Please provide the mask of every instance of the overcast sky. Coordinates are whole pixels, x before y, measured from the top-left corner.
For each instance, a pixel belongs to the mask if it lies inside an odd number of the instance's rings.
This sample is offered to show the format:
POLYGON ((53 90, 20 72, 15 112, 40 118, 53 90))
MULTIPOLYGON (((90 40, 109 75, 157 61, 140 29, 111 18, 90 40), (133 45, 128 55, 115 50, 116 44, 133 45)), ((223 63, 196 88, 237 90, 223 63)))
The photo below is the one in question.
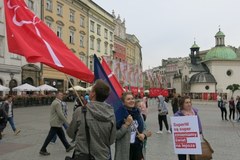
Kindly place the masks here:
POLYGON ((226 36, 225 39, 225 45, 231 45, 236 47, 240 46, 240 0, 93 0, 111 14, 114 8, 116 16, 120 14, 121 19, 125 17, 126 21, 127 34, 135 34, 138 38, 142 47, 143 63, 143 69, 155 67, 161 65, 161 60, 171 57, 185 57, 189 55, 190 51, 189 49, 193 43, 195 36, 197 44, 200 46, 200 50, 205 50, 215 46, 215 41, 214 36, 218 31, 219 25, 226 36))

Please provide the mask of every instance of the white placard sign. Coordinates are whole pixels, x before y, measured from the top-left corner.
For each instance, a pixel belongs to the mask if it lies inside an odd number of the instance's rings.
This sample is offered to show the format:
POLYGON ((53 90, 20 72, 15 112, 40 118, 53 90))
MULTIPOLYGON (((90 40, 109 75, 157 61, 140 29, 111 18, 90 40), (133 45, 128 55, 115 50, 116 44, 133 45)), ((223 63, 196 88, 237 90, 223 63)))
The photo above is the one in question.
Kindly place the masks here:
POLYGON ((202 154, 201 142, 200 138, 199 129, 198 119, 197 116, 180 116, 176 117, 171 117, 171 122, 173 137, 174 150, 176 154, 202 154))

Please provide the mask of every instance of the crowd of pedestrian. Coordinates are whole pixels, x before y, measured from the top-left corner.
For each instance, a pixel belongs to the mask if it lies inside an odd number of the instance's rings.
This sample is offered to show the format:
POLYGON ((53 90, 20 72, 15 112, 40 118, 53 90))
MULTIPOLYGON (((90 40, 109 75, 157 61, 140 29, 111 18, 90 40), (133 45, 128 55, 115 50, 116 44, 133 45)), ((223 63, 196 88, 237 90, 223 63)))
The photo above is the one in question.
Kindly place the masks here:
POLYGON ((217 104, 217 105, 221 112, 221 116, 222 120, 226 120, 227 121, 229 120, 233 122, 240 122, 240 98, 238 95, 234 101, 234 97, 231 97, 229 101, 227 101, 227 97, 226 96, 222 96, 220 93, 217 98, 218 103, 217 104), (236 114, 236 118, 235 116, 236 114))
MULTIPOLYGON (((79 98, 75 99, 72 118, 69 117, 68 112, 68 107, 66 103, 62 92, 56 92, 56 98, 52 103, 50 109, 50 129, 44 142, 40 150, 39 154, 45 156, 51 155, 47 148, 50 143, 55 143, 58 136, 61 141, 67 153, 68 152, 74 149, 72 156, 67 156, 64 160, 79 160, 84 159, 113 160, 146 160, 146 155, 147 139, 152 136, 152 132, 148 130, 146 121, 148 112, 148 97, 144 96, 143 98, 137 97, 137 98, 130 92, 124 92, 121 99, 128 116, 126 116, 124 120, 117 122, 115 116, 113 107, 105 102, 110 93, 110 88, 103 80, 97 80, 93 86, 91 92, 84 95, 80 93, 79 98), (73 140, 70 144, 68 141, 63 128, 65 129, 68 136, 73 140), (115 143, 115 153, 111 153, 111 149, 110 146, 115 143), (67 120, 71 119, 71 123, 67 120)), ((197 115, 198 117, 197 109, 192 108, 190 97, 182 96, 176 93, 171 101, 172 111, 175 116, 182 116, 197 115)), ((157 104, 156 109, 158 112, 158 116, 159 130, 155 133, 159 134, 163 134, 163 123, 165 126, 167 134, 171 134, 171 128, 168 122, 169 106, 164 97, 160 95, 156 99, 157 104)), ((5 101, 0 110, 0 134, 6 126, 6 123, 9 122, 13 130, 16 135, 21 131, 15 127, 13 116, 12 97, 8 96, 5 101)), ((178 160, 186 160, 187 155, 178 155, 178 160)), ((200 119, 199 118, 200 133, 202 132, 200 119)))
POLYGON ((13 97, 10 95, 6 95, 4 99, 6 100, 2 102, 1 101, 0 110, 0 139, 2 139, 3 133, 4 130, 7 124, 8 121, 9 123, 10 124, 13 131, 15 135, 18 135, 19 134, 21 130, 16 128, 14 119, 13 108, 14 110, 12 103, 13 97))

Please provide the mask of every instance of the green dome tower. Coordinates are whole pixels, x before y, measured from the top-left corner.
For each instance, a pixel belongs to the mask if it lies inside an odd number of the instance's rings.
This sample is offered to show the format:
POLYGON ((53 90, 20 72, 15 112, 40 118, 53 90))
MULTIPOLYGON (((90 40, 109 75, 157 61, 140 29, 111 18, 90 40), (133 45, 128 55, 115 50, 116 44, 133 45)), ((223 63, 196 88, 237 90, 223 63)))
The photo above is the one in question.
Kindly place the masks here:
POLYGON ((219 29, 220 30, 216 33, 215 38, 215 42, 216 44, 214 48, 213 48, 209 51, 208 52, 205 57, 205 60, 209 60, 216 59, 221 60, 219 59, 225 60, 229 60, 236 59, 237 57, 236 53, 230 48, 225 46, 225 36, 223 32, 219 29))

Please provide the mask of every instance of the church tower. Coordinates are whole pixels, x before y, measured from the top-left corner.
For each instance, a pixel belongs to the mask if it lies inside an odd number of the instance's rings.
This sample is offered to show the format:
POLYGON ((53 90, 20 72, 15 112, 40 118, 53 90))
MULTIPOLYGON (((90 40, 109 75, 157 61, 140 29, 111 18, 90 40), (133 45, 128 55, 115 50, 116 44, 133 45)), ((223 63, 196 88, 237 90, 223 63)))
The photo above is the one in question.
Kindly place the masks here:
POLYGON ((194 43, 190 49, 191 51, 190 57, 191 59, 191 63, 193 64, 197 64, 197 60, 199 59, 199 51, 200 47, 197 45, 195 40, 194 39, 194 43))

